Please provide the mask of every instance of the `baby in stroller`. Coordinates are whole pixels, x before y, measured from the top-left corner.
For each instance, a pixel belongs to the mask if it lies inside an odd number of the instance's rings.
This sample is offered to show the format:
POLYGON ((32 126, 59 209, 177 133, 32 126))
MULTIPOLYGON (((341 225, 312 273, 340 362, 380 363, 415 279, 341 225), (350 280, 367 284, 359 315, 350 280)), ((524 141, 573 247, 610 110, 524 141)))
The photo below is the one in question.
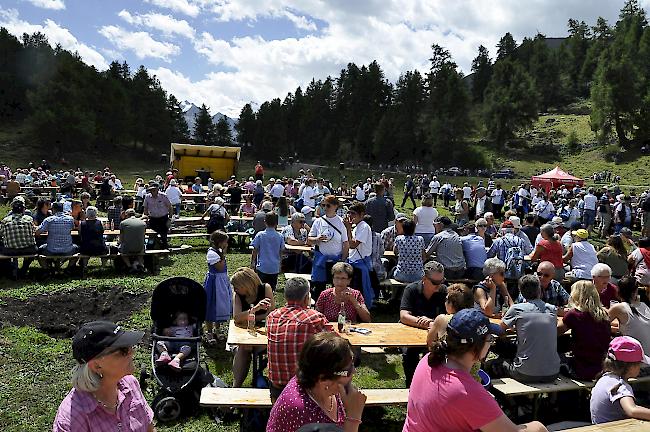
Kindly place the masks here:
MULTIPOLYGON (((156 364, 158 366, 166 364, 173 369, 179 371, 182 369, 181 363, 191 352, 191 347, 181 342, 165 342, 160 340, 156 342, 156 348, 159 354, 156 364), (175 356, 172 358, 170 351, 173 353, 176 352, 175 356)), ((169 337, 188 338, 194 336, 194 326, 190 325, 189 317, 187 313, 179 311, 174 314, 173 325, 162 330, 163 335, 169 337)))

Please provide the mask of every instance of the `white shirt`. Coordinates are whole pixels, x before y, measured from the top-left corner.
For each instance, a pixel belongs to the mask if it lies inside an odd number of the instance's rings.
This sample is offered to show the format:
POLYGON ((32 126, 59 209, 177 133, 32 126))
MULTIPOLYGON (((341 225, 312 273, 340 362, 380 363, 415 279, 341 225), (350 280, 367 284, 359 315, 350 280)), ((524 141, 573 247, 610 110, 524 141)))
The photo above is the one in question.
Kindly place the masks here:
POLYGON ((304 204, 304 206, 308 206, 313 208, 315 205, 315 196, 316 194, 314 190, 315 189, 310 186, 305 186, 302 192, 301 196, 303 200, 304 204))
POLYGON ((526 198, 530 197, 530 195, 528 191, 524 188, 520 188, 517 193, 518 196, 522 198, 526 198))
POLYGON ((464 186, 463 189, 463 199, 471 199, 472 188, 469 186, 464 186))
POLYGON ((494 189, 491 194, 492 200, 492 204, 500 204, 502 201, 503 190, 501 189, 494 189))
POLYGON ((550 201, 541 200, 535 207, 534 212, 539 216, 545 219, 551 219, 552 215, 555 210, 553 205, 550 201))
POLYGON ((357 201, 364 201, 365 199, 365 194, 364 190, 360 186, 356 186, 355 189, 356 197, 355 197, 357 201))
POLYGON ((432 180, 429 184, 430 192, 432 194, 437 194, 439 191, 440 187, 440 183, 436 180, 432 180))
POLYGON ((324 234, 330 239, 327 241, 318 241, 317 244, 321 253, 325 255, 338 255, 342 253, 342 243, 348 241, 347 230, 342 220, 339 216, 335 216, 332 218, 326 218, 330 223, 338 229, 338 231, 331 226, 324 220, 326 216, 314 219, 309 235, 311 237, 318 237, 324 234))
POLYGON ((167 196, 171 204, 174 205, 181 204, 182 198, 182 191, 176 186, 170 186, 166 189, 165 193, 167 196))
POLYGON ((281 197, 284 193, 284 188, 281 184, 277 183, 275 184, 274 184, 270 191, 271 196, 277 198, 281 197))
POLYGON ((433 222, 438 216, 438 212, 435 208, 431 207, 422 206, 415 209, 413 213, 418 219, 415 229, 415 234, 434 233, 436 232, 434 227, 433 222))
POLYGON ((372 231, 370 226, 365 221, 361 221, 353 230, 352 232, 354 240, 362 242, 354 249, 350 249, 350 261, 357 261, 371 255, 372 253, 372 231))
POLYGON ((481 198, 477 198, 476 203, 476 215, 478 216, 482 216, 485 212, 485 205, 487 201, 487 196, 485 196, 481 198))
POLYGON ((596 210, 597 198, 596 196, 590 193, 586 195, 585 195, 583 199, 584 199, 584 209, 587 210, 596 210))

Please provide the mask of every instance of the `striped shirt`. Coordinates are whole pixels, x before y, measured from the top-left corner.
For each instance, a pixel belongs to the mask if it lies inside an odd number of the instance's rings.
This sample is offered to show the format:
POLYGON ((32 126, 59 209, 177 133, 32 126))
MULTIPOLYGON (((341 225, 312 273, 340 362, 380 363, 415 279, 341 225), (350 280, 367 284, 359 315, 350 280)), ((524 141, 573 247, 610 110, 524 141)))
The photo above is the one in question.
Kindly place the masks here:
POLYGON ((133 375, 127 375, 118 382, 118 404, 116 413, 112 414, 106 411, 91 394, 73 388, 60 404, 53 425, 53 432, 146 432, 153 419, 153 412, 145 400, 137 380, 133 375))
POLYGON ((433 237, 427 248, 427 254, 436 253, 436 261, 443 265, 445 269, 460 269, 466 267, 466 261, 464 255, 460 237, 456 232, 451 229, 445 229, 433 237))

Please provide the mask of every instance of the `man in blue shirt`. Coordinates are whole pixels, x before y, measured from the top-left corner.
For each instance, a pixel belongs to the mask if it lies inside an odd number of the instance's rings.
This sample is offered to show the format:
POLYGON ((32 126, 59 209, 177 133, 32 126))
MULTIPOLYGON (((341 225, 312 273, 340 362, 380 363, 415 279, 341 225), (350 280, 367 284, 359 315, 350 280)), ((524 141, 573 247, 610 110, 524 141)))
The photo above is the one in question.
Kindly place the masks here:
POLYGON ((265 221, 266 229, 257 233, 252 242, 253 250, 251 258, 251 268, 254 268, 263 283, 268 283, 275 290, 281 263, 282 253, 285 248, 284 240, 281 234, 277 232, 276 228, 278 223, 278 216, 275 212, 270 212, 265 215, 265 221))
POLYGON ((466 278, 478 281, 483 278, 483 265, 487 258, 487 253, 485 247, 485 241, 484 239, 487 223, 484 218, 479 218, 476 222, 476 233, 474 229, 474 224, 469 224, 465 225, 472 231, 467 235, 465 235, 460 238, 467 266, 465 274, 466 278))
MULTIPOLYGON (((47 231, 47 243, 39 247, 39 253, 46 255, 73 255, 78 252, 78 246, 73 243, 71 233, 74 228, 74 219, 70 216, 63 213, 63 204, 59 202, 53 202, 52 207, 53 215, 46 217, 36 231, 36 236, 47 231)), ((47 268, 47 264, 46 260, 39 260, 41 267, 47 268)), ((68 268, 76 264, 77 259, 70 259, 68 268)))

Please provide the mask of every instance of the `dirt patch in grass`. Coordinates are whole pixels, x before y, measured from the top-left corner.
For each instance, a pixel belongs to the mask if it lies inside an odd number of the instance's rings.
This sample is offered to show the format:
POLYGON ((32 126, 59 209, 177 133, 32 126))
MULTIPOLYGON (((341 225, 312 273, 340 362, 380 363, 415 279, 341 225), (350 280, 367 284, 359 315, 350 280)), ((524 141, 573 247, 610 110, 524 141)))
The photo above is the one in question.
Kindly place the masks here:
POLYGON ((47 295, 36 296, 24 301, 7 297, 2 300, 5 304, 0 307, 0 323, 18 326, 31 325, 54 338, 71 338, 75 333, 81 324, 95 320, 104 320, 116 322, 129 318, 135 311, 140 310, 150 296, 149 292, 136 294, 128 291, 124 291, 123 287, 117 286, 99 289, 91 287, 47 295))

